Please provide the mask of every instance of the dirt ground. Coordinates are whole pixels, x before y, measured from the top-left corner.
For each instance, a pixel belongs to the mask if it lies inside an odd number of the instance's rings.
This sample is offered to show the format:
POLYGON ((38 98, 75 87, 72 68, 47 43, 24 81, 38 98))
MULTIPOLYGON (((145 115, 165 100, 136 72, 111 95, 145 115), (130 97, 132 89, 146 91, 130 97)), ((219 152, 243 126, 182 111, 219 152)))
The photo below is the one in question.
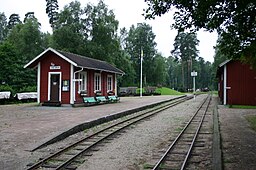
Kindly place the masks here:
POLYGON ((256 109, 233 109, 222 106, 218 106, 219 117, 221 137, 222 143, 223 165, 225 170, 256 170, 256 133, 250 126, 248 122, 245 118, 246 115, 256 115, 256 109))

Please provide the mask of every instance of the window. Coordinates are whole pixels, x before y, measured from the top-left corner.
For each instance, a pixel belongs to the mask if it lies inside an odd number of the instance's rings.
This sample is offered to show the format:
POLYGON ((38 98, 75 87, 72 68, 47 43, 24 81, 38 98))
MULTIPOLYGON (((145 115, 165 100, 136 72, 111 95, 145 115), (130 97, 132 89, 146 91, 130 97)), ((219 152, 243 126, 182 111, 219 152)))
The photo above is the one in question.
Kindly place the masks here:
POLYGON ((79 79, 83 80, 81 81, 79 81, 79 92, 83 91, 86 92, 87 90, 87 72, 80 72, 79 75, 79 79))
POLYGON ((100 91, 101 89, 101 75, 99 73, 95 73, 94 80, 94 90, 100 91))
POLYGON ((112 87, 113 83, 113 76, 112 75, 108 75, 107 78, 107 91, 112 91, 113 89, 112 90, 113 85, 112 87))

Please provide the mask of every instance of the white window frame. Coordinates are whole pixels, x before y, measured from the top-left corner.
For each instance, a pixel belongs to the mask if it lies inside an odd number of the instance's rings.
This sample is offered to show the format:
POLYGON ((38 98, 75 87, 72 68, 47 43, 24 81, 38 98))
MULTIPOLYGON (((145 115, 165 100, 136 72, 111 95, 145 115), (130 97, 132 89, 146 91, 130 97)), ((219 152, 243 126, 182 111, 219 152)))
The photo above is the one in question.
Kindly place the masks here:
POLYGON ((87 72, 86 71, 80 72, 78 76, 80 80, 81 79, 83 81, 79 81, 78 92, 79 93, 82 91, 87 91, 87 72))
POLYGON ((107 75, 107 92, 112 91, 113 91, 113 75, 107 75))
POLYGON ((99 73, 95 73, 94 76, 94 91, 101 91, 101 74, 99 73))

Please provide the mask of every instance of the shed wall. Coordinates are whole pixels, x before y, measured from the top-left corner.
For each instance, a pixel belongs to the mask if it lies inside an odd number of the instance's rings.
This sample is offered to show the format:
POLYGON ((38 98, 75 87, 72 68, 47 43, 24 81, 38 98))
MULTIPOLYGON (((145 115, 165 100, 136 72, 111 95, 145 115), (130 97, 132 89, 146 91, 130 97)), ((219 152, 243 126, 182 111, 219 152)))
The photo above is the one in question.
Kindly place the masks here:
POLYGON ((237 61, 234 61, 227 63, 227 87, 229 87, 232 89, 227 90, 227 104, 232 105, 256 105, 256 71, 251 69, 249 65, 243 64, 237 61))
MULTIPOLYGON (((56 53, 49 52, 45 54, 41 61, 41 76, 40 85, 41 83, 40 90, 41 93, 40 98, 40 103, 48 101, 48 88, 49 72, 61 72, 62 74, 60 83, 62 83, 63 80, 70 80, 70 63, 69 63, 55 54, 56 53), (54 65, 59 66, 62 68, 55 70, 50 70, 50 68, 51 64, 56 64, 54 65)), ((70 102, 70 88, 68 92, 61 91, 61 103, 65 104, 69 104, 70 102)))

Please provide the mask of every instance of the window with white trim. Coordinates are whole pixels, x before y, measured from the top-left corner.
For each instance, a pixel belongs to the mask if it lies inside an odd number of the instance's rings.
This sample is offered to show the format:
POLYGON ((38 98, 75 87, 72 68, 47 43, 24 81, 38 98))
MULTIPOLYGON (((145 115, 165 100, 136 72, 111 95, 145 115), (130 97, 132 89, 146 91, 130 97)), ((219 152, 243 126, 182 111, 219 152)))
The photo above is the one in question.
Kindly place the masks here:
POLYGON ((100 91, 101 89, 101 74, 99 73, 95 73, 94 78, 94 90, 100 91))
POLYGON ((79 75, 79 79, 83 80, 81 81, 79 81, 79 92, 82 91, 86 92, 87 90, 87 72, 80 72, 79 75))
POLYGON ((107 91, 112 91, 113 89, 113 76, 112 75, 108 75, 107 78, 107 91))

